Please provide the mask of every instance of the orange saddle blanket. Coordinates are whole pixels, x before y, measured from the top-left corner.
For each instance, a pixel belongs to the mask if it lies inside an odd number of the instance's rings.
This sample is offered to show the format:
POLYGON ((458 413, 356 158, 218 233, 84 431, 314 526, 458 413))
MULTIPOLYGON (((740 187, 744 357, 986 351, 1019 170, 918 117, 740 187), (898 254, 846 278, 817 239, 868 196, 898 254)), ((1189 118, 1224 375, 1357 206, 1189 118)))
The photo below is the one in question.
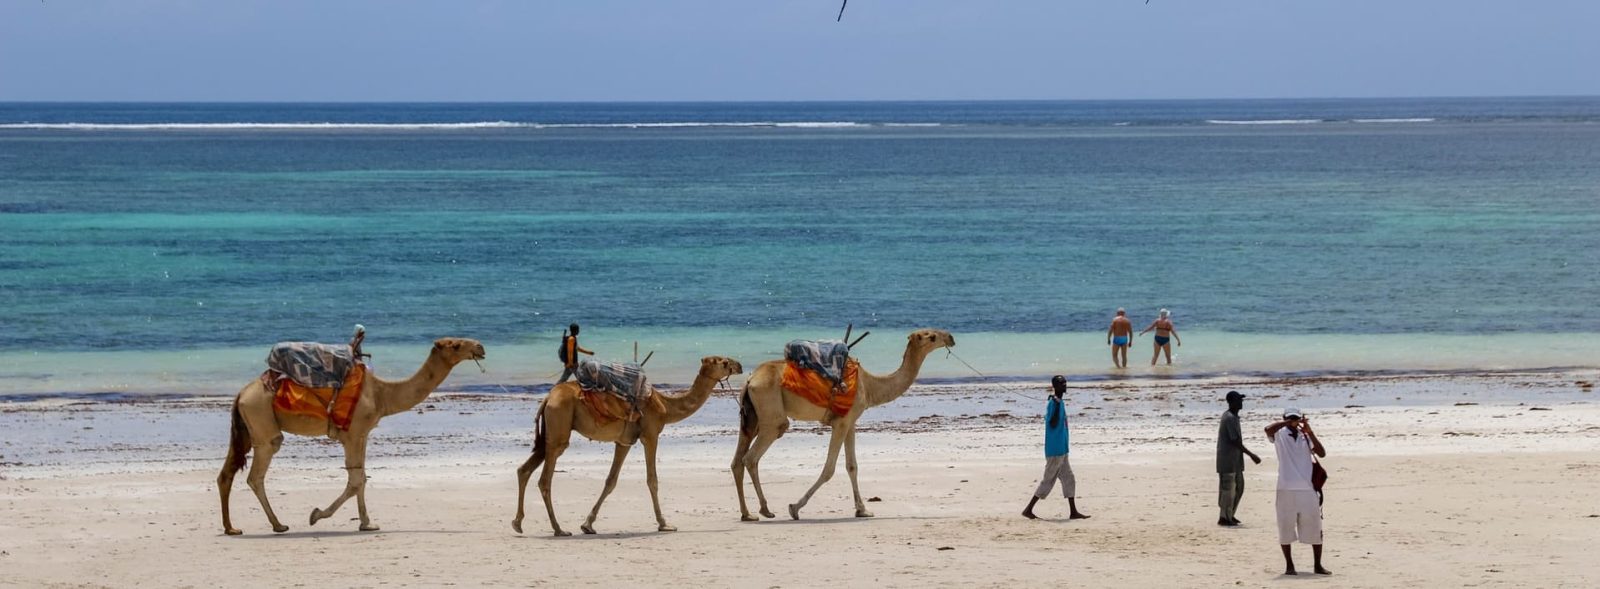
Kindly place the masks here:
MULTIPOLYGON (((281 412, 330 421, 341 430, 348 431, 354 409, 361 395, 366 370, 363 364, 355 363, 348 372, 336 400, 334 388, 309 388, 296 383, 290 378, 277 378, 274 408, 281 412), (331 415, 328 407, 331 400, 333 404, 331 415)), ((262 377, 267 382, 272 384, 275 373, 270 371, 262 377)))
MULTIPOLYGON (((604 426, 620 420, 631 422, 640 418, 641 414, 632 407, 628 401, 614 394, 604 391, 580 389, 579 398, 597 424, 604 426)), ((640 402, 641 407, 648 403, 658 410, 664 410, 664 404, 656 394, 649 392, 647 397, 640 402)))
POLYGON ((814 371, 802 367, 792 361, 786 361, 782 376, 782 385, 784 389, 807 400, 815 405, 829 409, 836 416, 848 415, 857 396, 858 386, 859 363, 851 358, 846 364, 843 376, 844 391, 835 391, 831 381, 814 371))

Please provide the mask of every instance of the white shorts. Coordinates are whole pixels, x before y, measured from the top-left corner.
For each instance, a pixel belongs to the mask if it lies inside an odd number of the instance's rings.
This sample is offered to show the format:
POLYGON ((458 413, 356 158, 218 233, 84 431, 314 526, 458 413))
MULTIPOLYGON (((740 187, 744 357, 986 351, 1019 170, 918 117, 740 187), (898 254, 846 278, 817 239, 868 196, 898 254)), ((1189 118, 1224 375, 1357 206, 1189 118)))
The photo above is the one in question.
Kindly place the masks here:
POLYGON ((1316 491, 1278 490, 1276 497, 1276 511, 1280 544, 1287 545, 1297 541, 1306 544, 1318 545, 1323 544, 1322 515, 1316 491))

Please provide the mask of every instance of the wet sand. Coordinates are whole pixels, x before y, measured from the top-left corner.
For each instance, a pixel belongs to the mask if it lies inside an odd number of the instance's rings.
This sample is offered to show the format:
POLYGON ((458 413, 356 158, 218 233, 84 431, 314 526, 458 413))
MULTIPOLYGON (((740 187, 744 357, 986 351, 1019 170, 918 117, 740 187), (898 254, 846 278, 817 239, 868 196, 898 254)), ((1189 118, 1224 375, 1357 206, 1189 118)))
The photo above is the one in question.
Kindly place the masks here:
MULTIPOLYGON (((227 441, 226 399, 209 398, 107 403, 49 400, 0 404, 0 586, 473 586, 698 584, 708 586, 1010 586, 1028 582, 1088 586, 1276 586, 1289 581, 1344 587, 1435 586, 1596 586, 1600 577, 1588 554, 1600 534, 1600 405, 1594 402, 1595 372, 1544 373, 1207 383, 1100 383, 1071 391, 1072 456, 1087 521, 1066 521, 1059 497, 1040 502, 1041 522, 1018 516, 1043 466, 1039 418, 1042 391, 974 385, 921 386, 892 405, 869 411, 860 435, 861 486, 877 518, 855 519, 843 465, 796 521, 741 523, 728 469, 737 406, 731 395, 714 396, 700 413, 666 432, 660 461, 662 506, 679 533, 656 533, 639 450, 633 453, 596 526, 600 535, 552 538, 535 489, 523 536, 509 529, 515 506, 515 468, 526 456, 536 395, 439 395, 415 412, 387 418, 370 443, 368 505, 382 532, 357 532, 353 501, 333 518, 308 528, 305 515, 335 498, 344 481, 337 446, 325 441, 292 437, 275 460, 268 484, 274 506, 291 531, 273 535, 241 476, 234 486, 234 520, 245 536, 222 536, 213 482, 227 441), (1334 579, 1282 579, 1272 508, 1275 462, 1261 429, 1284 404, 1306 408, 1328 447, 1327 560, 1334 579), (1216 527, 1214 445, 1221 395, 1230 387, 1251 394, 1244 415, 1247 443, 1267 460, 1249 468, 1239 530, 1216 527)), ((763 460, 763 480, 776 512, 799 497, 814 479, 825 456, 825 430, 799 423, 763 460)), ((609 445, 577 441, 560 462, 554 495, 561 524, 574 533, 598 493, 612 453, 609 445)), ((1301 571, 1310 569, 1309 549, 1296 546, 1301 571)))

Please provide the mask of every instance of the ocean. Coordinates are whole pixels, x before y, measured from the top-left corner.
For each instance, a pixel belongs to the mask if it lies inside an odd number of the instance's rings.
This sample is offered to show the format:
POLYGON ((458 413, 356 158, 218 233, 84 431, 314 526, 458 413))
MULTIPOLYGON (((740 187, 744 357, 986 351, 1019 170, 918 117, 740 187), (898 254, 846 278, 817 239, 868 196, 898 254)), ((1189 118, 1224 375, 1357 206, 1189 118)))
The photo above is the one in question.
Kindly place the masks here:
POLYGON ((869 371, 892 371, 911 329, 934 326, 955 334, 957 356, 932 356, 923 374, 937 381, 981 378, 1028 380, 1060 372, 1084 379, 1353 374, 1600 367, 1600 97, 1490 99, 600 104, 0 104, 0 396, 230 395, 261 370, 268 346, 282 340, 344 341, 355 323, 364 324, 380 375, 407 376, 436 336, 473 336, 488 347, 487 372, 463 366, 445 388, 496 392, 542 390, 558 367, 553 350, 567 322, 582 323, 584 345, 613 361, 656 351, 650 370, 656 381, 686 383, 702 354, 727 355, 753 365, 778 356, 785 340, 873 332, 858 349, 869 371), (1129 371, 1111 371, 1103 333, 1118 306, 1142 329, 1161 307, 1171 309, 1184 342, 1174 367, 1149 368, 1149 337, 1137 341, 1129 371))

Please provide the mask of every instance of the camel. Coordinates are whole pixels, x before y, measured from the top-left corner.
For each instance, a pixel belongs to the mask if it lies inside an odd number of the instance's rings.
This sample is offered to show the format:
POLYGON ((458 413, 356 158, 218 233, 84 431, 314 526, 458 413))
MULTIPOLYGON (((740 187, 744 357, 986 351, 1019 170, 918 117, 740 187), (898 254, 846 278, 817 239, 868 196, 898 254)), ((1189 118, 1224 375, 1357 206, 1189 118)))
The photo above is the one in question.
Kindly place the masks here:
POLYGON ((800 511, 817 490, 833 476, 841 445, 845 448, 847 470, 854 496, 856 517, 873 517, 865 507, 858 487, 855 448, 856 421, 867 408, 884 405, 898 398, 913 384, 926 356, 935 350, 956 345, 953 336, 943 330, 923 329, 910 334, 900 367, 890 375, 880 376, 860 370, 857 398, 847 415, 833 416, 829 411, 789 392, 781 386, 785 360, 768 361, 757 367, 748 380, 741 398, 741 433, 731 466, 738 493, 742 521, 758 521, 747 509, 743 481, 747 470, 759 501, 760 515, 773 518, 761 485, 758 467, 761 458, 771 445, 789 429, 789 419, 819 422, 832 426, 827 460, 818 479, 797 503, 788 505, 791 519, 798 520, 800 511))
POLYGON ((253 449, 256 455, 247 480, 276 534, 289 530, 278 519, 268 500, 264 478, 273 456, 282 447, 283 432, 310 437, 327 435, 343 445, 347 475, 347 486, 327 509, 312 509, 308 526, 333 515, 346 500, 353 496, 357 499, 361 531, 375 531, 380 528, 369 519, 364 493, 367 478, 364 472, 367 439, 381 418, 407 411, 426 399, 459 362, 485 358, 484 347, 476 340, 460 338, 443 338, 435 341, 429 356, 414 375, 403 381, 385 381, 367 372, 348 430, 333 429, 325 419, 281 413, 274 408, 275 391, 267 389, 259 378, 254 379, 239 392, 233 405, 230 451, 217 480, 221 503, 223 526, 227 536, 243 533, 231 524, 229 498, 234 477, 244 467, 247 454, 253 449))
POLYGON ((570 532, 561 529, 554 512, 551 497, 551 486, 557 460, 568 447, 572 432, 576 431, 592 441, 615 443, 613 462, 601 493, 581 528, 585 534, 596 534, 593 526, 603 503, 616 485, 622 465, 635 440, 642 442, 646 463, 647 483, 660 532, 677 531, 663 517, 659 501, 656 456, 658 437, 665 426, 685 419, 697 412, 708 399, 715 385, 734 375, 742 374, 742 365, 734 359, 707 355, 689 391, 674 397, 652 389, 650 393, 660 399, 660 403, 646 402, 641 404, 641 416, 635 421, 616 420, 604 425, 598 423, 579 399, 580 387, 577 382, 562 383, 553 387, 540 406, 536 419, 535 441, 531 456, 517 471, 519 488, 517 510, 512 526, 517 533, 522 533, 525 492, 532 472, 543 464, 538 486, 555 536, 571 536, 570 532))

